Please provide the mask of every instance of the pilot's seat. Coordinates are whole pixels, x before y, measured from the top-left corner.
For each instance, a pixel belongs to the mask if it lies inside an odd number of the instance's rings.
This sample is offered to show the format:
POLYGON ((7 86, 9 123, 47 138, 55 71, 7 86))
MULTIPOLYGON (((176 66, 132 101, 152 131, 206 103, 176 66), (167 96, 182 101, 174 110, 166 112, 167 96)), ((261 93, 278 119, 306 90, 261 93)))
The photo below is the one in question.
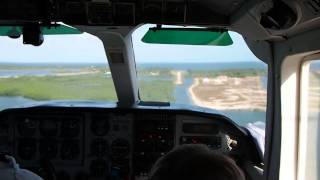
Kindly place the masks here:
POLYGON ((0 155, 0 175, 1 173, 0 179, 3 180, 43 180, 41 177, 34 173, 30 171, 25 169, 21 169, 13 157, 5 155, 0 155))

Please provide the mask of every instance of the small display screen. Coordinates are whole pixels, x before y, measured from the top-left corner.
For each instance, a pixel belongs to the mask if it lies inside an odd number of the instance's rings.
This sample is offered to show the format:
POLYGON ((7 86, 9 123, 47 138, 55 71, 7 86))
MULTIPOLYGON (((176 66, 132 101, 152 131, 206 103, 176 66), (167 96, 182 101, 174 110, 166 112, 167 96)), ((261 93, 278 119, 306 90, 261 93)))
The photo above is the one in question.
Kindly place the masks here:
POLYGON ((217 149, 221 148, 221 137, 215 136, 182 136, 180 139, 180 144, 205 144, 211 149, 217 149))
POLYGON ((217 134, 219 133, 219 129, 218 125, 214 124, 203 124, 189 123, 185 123, 187 124, 183 124, 183 132, 186 133, 193 133, 210 134, 217 134))

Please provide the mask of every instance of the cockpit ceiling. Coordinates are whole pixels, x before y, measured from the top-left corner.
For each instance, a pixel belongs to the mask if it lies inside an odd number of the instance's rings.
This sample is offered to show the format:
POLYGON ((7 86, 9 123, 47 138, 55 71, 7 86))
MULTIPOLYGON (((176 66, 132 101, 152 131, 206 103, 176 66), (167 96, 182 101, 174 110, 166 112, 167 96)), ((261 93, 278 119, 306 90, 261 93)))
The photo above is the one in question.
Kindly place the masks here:
POLYGON ((35 0, 6 0, 1 2, 0 3, 0 17, 4 20, 41 21, 61 21, 76 25, 127 25, 125 26, 135 25, 146 22, 149 23, 176 24, 208 24, 229 25, 229 20, 228 15, 241 5, 243 0, 225 0, 225 2, 205 0, 192 0, 188 1, 182 0, 168 0, 164 1, 158 0, 123 0, 119 1, 111 0, 63 0, 45 0, 41 1, 35 0))
POLYGON ((49 22, 64 22, 71 25, 100 26, 135 26, 142 23, 185 25, 198 25, 213 28, 231 28, 245 35, 245 32, 250 32, 251 39, 266 40, 270 40, 277 36, 286 39, 286 38, 305 31, 319 28, 320 24, 320 6, 319 0, 232 0, 40 0, 2 0, 0 3, 0 25, 19 24, 34 22, 45 24, 49 22))

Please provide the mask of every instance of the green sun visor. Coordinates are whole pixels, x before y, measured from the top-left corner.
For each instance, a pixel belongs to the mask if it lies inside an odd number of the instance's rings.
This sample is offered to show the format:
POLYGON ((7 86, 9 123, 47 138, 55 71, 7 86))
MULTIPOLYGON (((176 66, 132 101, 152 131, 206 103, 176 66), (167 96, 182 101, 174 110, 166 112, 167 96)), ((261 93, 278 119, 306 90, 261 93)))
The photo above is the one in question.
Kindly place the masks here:
POLYGON ((142 41, 146 43, 159 44, 164 44, 187 45, 197 45, 226 46, 231 45, 234 43, 233 42, 228 32, 229 31, 225 31, 217 30, 218 31, 195 28, 194 29, 186 28, 150 28, 147 33, 146 33, 142 39, 142 41))
MULTIPOLYGON (((46 27, 42 27, 42 31, 43 35, 64 35, 77 34, 81 34, 82 32, 75 28, 63 25, 59 25, 55 27, 49 27, 51 28, 46 27)), ((0 26, 0 36, 10 36, 10 35, 14 30, 14 33, 17 33, 22 34, 22 26, 0 26)))

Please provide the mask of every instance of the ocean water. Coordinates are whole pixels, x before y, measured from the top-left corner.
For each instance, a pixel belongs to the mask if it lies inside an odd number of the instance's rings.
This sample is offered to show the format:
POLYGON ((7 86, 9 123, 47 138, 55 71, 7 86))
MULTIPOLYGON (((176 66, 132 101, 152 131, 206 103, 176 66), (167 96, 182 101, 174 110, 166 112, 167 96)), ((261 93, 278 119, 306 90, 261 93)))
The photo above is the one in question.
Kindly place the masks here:
POLYGON ((30 99, 19 96, 15 96, 11 97, 0 96, 0 111, 5 109, 12 108, 20 106, 22 106, 36 102, 35 100, 30 99))
POLYGON ((48 70, 0 70, 0 77, 6 77, 23 76, 43 76, 52 74, 52 72, 48 70))
POLYGON ((245 126, 249 123, 261 122, 265 123, 266 119, 266 112, 262 111, 255 111, 237 110, 228 110, 224 111, 219 111, 221 112, 226 116, 237 123, 237 124, 241 126, 245 126))

